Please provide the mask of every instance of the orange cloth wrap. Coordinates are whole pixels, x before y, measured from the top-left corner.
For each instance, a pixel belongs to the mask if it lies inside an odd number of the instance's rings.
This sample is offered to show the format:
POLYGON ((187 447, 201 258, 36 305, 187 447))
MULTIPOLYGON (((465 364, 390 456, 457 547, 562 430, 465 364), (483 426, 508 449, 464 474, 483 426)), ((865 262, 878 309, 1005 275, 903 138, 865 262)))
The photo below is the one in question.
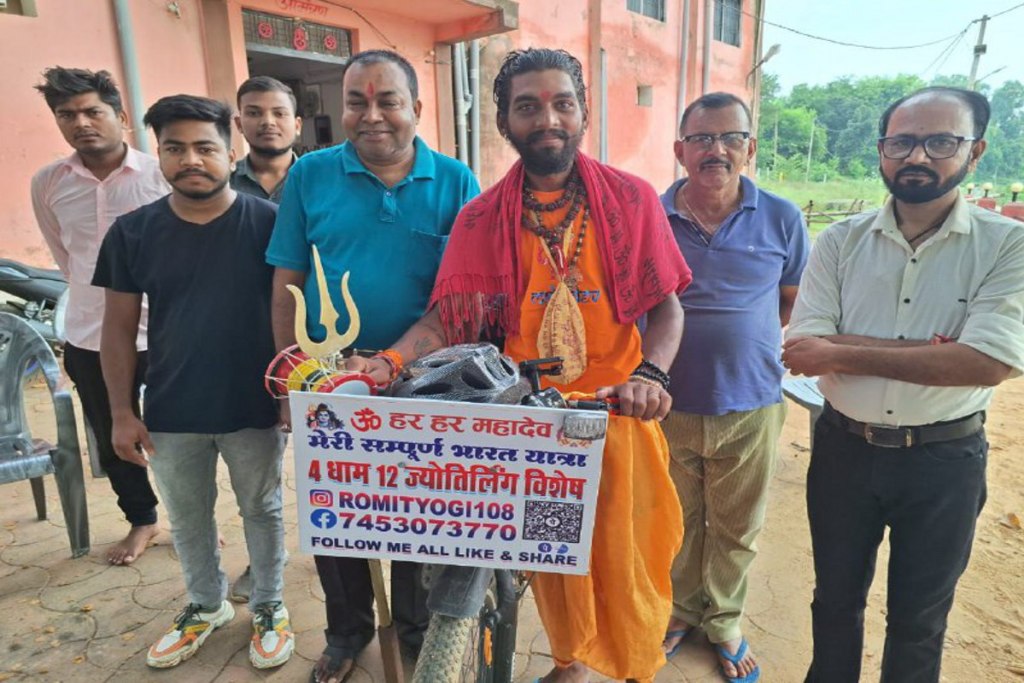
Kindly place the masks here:
POLYGON ((681 547, 683 533, 682 510, 668 471, 669 447, 658 423, 616 416, 610 418, 597 505, 589 576, 537 573, 531 586, 556 662, 563 666, 578 660, 597 672, 616 679, 631 678, 649 682, 666 661, 660 647, 672 610, 671 563, 681 547))
MULTIPOLYGON (((537 573, 531 586, 556 662, 565 666, 576 660, 611 678, 650 681, 665 662, 661 644, 672 611, 671 563, 681 547, 683 531, 682 510, 668 470, 669 449, 659 424, 611 415, 605 448, 588 576, 537 573)), ((570 385, 553 384, 562 392, 595 392, 599 387, 625 382, 642 357, 640 335, 635 325, 617 322, 599 249, 592 227, 588 232, 578 265, 583 276, 580 289, 601 292, 580 305, 587 334, 587 366, 584 374, 570 385)), ((548 291, 556 282, 537 236, 523 230, 519 247, 519 261, 526 269, 527 292, 520 305, 520 332, 506 339, 505 351, 517 361, 538 357, 536 342, 545 304, 533 299, 532 293, 548 291)), ((545 213, 542 218, 546 227, 553 228, 569 209, 545 213)), ((554 201, 561 193, 534 192, 540 202, 554 201)), ((573 231, 579 233, 579 217, 573 231)))

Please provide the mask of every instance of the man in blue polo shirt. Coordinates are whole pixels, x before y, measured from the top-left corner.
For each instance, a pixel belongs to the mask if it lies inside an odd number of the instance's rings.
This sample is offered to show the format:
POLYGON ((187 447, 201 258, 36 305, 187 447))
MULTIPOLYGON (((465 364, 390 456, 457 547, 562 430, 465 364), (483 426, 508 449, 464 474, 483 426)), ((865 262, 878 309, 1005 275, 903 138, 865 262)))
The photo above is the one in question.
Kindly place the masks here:
MULTIPOLYGON (((328 332, 320 324, 320 303, 316 277, 307 277, 312 269, 311 246, 317 247, 342 332, 350 322, 337 285, 345 272, 350 272, 349 287, 357 309, 375 313, 362 319, 356 348, 387 349, 424 313, 450 229, 461 207, 480 192, 477 180, 464 164, 429 149, 415 133, 421 107, 415 71, 406 59, 390 51, 374 50, 353 55, 345 72, 342 126, 349 141, 339 146, 302 156, 293 166, 287 178, 267 259, 275 267, 273 317, 275 340, 278 350, 295 343, 294 326, 295 304, 285 285, 303 286, 307 305, 306 331, 312 340, 323 340, 328 332)), ((351 673, 355 657, 374 636, 373 593, 366 559, 318 556, 314 557, 325 594, 327 617, 327 645, 312 674, 317 683, 338 683, 351 673)), ((391 563, 393 614, 402 644, 412 654, 417 654, 429 617, 416 563, 391 563)), ((286 404, 281 411, 283 424, 288 422, 286 404)))
POLYGON ((780 382, 784 371, 780 361, 781 328, 787 324, 809 248, 803 217, 796 205, 760 189, 741 173, 756 151, 749 109, 743 101, 727 93, 710 93, 696 100, 684 111, 674 152, 689 176, 673 184, 661 198, 677 241, 693 273, 693 281, 681 298, 686 320, 682 345, 670 372, 674 410, 662 424, 671 447, 671 472, 684 507, 686 536, 672 571, 674 607, 663 648, 672 656, 691 629, 701 627, 715 646, 724 674, 729 680, 756 681, 761 671, 739 627, 748 585, 746 575, 755 555, 755 540, 764 521, 767 492, 785 412, 780 382))

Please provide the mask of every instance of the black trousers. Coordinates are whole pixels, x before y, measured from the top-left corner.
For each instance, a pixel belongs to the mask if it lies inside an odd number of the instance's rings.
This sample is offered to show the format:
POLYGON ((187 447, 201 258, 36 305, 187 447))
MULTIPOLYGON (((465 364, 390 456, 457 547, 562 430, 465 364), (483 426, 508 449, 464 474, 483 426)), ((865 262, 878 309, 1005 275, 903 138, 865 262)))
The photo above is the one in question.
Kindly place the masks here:
MULTIPOLYGON (((328 644, 340 648, 353 658, 373 639, 375 626, 373 607, 374 595, 368 562, 364 559, 315 555, 314 559, 325 596, 327 619, 326 635, 328 644)), ((418 655, 429 620, 429 612, 426 606, 427 591, 421 582, 421 564, 395 561, 391 563, 391 611, 401 645, 411 657, 418 655)))
MULTIPOLYGON (((147 468, 122 460, 116 454, 111 443, 112 419, 107 391, 101 370, 99 353, 64 344, 64 364, 65 370, 77 389, 84 413, 95 434, 100 461, 117 496, 117 503, 132 526, 154 525, 157 520, 157 498, 149 481, 147 468)), ((138 399, 140 387, 143 381, 147 365, 147 353, 139 353, 133 390, 135 402, 135 413, 139 414, 138 399)))
POLYGON ((985 472, 988 446, 983 430, 965 438, 907 448, 886 448, 869 445, 865 440, 819 418, 815 429, 814 444, 807 480, 807 499, 816 581, 812 606, 814 656, 806 679, 807 683, 856 683, 860 679, 865 605, 874 573, 877 549, 888 526, 890 550, 887 593, 887 625, 881 675, 882 683, 938 683, 944 636, 957 582, 968 563, 977 517, 986 499, 985 472))

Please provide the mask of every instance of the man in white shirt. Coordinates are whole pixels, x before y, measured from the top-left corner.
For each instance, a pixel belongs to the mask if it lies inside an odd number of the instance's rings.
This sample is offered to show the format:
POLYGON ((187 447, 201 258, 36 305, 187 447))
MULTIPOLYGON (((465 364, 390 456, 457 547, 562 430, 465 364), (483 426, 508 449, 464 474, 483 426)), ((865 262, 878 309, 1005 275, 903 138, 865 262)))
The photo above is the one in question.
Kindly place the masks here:
POLYGON ((804 272, 782 359, 793 374, 817 375, 827 404, 816 426, 807 483, 807 500, 816 576, 812 607, 814 646, 807 682, 841 683, 859 681, 863 635, 863 615, 879 545, 888 526, 890 547, 887 599, 887 627, 881 681, 905 683, 938 682, 947 617, 959 577, 967 566, 977 517, 985 501, 987 444, 982 423, 995 386, 1024 370, 1024 225, 966 203, 957 187, 985 151, 984 135, 990 112, 988 100, 974 91, 943 87, 923 89, 892 104, 880 120, 880 171, 893 197, 881 209, 836 223, 820 235, 804 272))
MULTIPOLYGON (((166 195, 170 189, 161 173, 156 159, 131 148, 123 141, 128 122, 119 91, 108 72, 56 67, 44 71, 44 82, 36 87, 54 114, 58 127, 74 153, 41 169, 32 179, 31 194, 38 225, 61 271, 68 281, 70 290, 66 322, 65 369, 76 386, 86 418, 95 433, 101 463, 131 528, 127 536, 108 550, 107 558, 112 564, 127 565, 139 557, 157 531, 156 497, 144 468, 118 458, 111 444, 111 412, 100 366, 99 353, 104 304, 104 290, 90 285, 99 247, 115 218, 166 195)), ((145 353, 141 353, 135 384, 136 398, 145 373, 145 353)), ((136 342, 140 353, 146 350, 145 316, 136 342)))

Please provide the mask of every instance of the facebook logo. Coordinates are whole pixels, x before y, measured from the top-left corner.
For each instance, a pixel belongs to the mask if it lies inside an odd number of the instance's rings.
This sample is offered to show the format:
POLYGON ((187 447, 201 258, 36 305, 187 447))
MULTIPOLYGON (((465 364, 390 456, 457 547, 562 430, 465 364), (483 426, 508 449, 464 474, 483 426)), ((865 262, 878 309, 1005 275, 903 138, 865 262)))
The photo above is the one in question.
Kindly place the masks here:
POLYGON ((323 529, 329 529, 334 527, 337 523, 337 518, 335 514, 329 510, 321 508, 313 511, 310 516, 312 524, 318 528, 323 529))

